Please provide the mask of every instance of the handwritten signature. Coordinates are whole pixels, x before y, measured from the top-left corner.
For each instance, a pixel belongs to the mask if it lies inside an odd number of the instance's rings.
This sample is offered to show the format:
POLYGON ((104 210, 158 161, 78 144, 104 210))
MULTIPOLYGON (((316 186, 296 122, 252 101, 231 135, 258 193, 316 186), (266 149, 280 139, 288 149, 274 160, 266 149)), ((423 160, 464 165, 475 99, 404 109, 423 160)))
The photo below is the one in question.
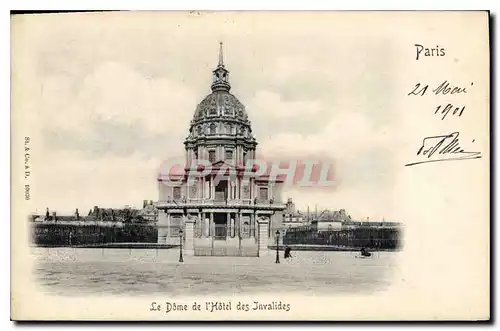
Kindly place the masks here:
POLYGON ((481 158, 481 152, 472 152, 466 151, 459 145, 459 132, 455 132, 450 134, 444 135, 425 137, 422 142, 422 146, 418 149, 417 155, 427 158, 425 160, 409 163, 404 166, 411 166, 425 163, 446 161, 476 159, 481 158))

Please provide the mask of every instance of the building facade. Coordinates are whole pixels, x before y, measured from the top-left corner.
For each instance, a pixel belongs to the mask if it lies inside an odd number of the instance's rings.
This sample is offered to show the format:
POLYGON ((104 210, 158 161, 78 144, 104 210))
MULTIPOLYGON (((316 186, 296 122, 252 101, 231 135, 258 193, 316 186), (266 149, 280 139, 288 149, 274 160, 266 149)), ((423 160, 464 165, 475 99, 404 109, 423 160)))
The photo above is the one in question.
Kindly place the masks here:
POLYGON ((295 204, 292 199, 288 199, 285 208, 283 221, 283 225, 284 229, 287 229, 301 227, 309 225, 306 215, 305 215, 295 208, 295 204))
POLYGON ((189 133, 184 142, 185 152, 185 168, 180 170, 163 169, 158 178, 159 192, 159 200, 156 204, 158 211, 159 243, 178 244, 180 239, 179 230, 184 229, 186 244, 193 248, 195 255, 236 255, 255 256, 259 255, 259 249, 265 249, 269 240, 274 241, 276 230, 281 229, 285 206, 282 202, 282 191, 283 181, 279 177, 273 178, 268 175, 258 175, 254 161, 257 144, 245 106, 230 92, 229 72, 224 65, 221 43, 219 54, 219 62, 212 74, 211 92, 198 105, 189 126, 189 133))
POLYGON ((337 211, 323 210, 319 215, 315 216, 311 223, 312 229, 319 232, 328 231, 337 231, 342 229, 344 223, 351 221, 351 216, 346 213, 345 209, 341 209, 337 211))

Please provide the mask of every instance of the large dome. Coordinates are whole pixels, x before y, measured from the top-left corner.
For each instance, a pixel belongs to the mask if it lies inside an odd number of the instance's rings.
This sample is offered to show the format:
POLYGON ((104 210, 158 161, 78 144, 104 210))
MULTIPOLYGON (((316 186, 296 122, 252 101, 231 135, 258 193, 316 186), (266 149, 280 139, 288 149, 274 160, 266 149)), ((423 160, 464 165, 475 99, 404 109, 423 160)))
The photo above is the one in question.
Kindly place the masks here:
POLYGON ((226 91, 214 91, 203 99, 197 107, 189 129, 190 133, 188 139, 200 137, 215 136, 223 135, 236 136, 253 140, 251 127, 251 123, 248 118, 244 105, 232 94, 226 91))
POLYGON ((201 138, 205 139, 216 138, 222 136, 244 139, 249 143, 254 143, 255 140, 252 134, 251 125, 245 107, 230 91, 231 87, 229 83, 229 71, 224 67, 222 56, 222 48, 219 55, 219 64, 213 72, 213 81, 211 87, 212 93, 208 95, 198 104, 189 128, 189 135, 186 140, 186 143, 195 143, 201 138))
POLYGON ((212 120, 223 117, 227 119, 231 119, 248 125, 248 117, 244 105, 231 93, 224 91, 214 91, 214 92, 205 97, 197 107, 194 116, 192 123, 197 124, 206 120, 212 120))

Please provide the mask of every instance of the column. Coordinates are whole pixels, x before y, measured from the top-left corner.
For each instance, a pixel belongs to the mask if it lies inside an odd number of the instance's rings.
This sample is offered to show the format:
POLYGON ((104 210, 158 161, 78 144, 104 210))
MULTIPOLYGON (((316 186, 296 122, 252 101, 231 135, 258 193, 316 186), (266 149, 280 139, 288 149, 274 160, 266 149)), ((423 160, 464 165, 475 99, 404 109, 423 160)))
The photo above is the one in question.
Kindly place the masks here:
POLYGON ((205 237, 209 237, 209 236, 210 230, 209 232, 210 226, 210 219, 208 218, 206 218, 206 214, 204 212, 203 214, 204 230, 204 235, 205 237))
POLYGON ((268 243, 268 234, 269 220, 266 218, 260 218, 258 221, 258 247, 259 257, 268 255, 269 254, 268 243))
POLYGON ((255 238, 256 236, 255 217, 255 213, 251 213, 253 214, 250 214, 250 237, 251 237, 255 238))
POLYGON ((194 219, 186 219, 185 222, 185 237, 184 248, 184 252, 186 256, 194 256, 194 219))
POLYGON ((226 237, 230 237, 231 232, 230 219, 231 221, 230 214, 230 213, 227 213, 226 231, 226 237))
POLYGON ((163 244, 167 242, 168 238, 167 239, 168 232, 168 228, 165 227, 168 223, 167 215, 164 210, 159 210, 158 217, 158 244, 163 244))
POLYGON ((231 237, 234 238, 235 236, 235 220, 232 216, 231 218, 231 237))
POLYGON ((169 240, 170 242, 171 230, 171 217, 170 213, 167 213, 167 244, 169 240))
POLYGON ((209 177, 208 181, 207 190, 208 188, 207 194, 207 198, 212 198, 212 184, 211 177, 209 177))
POLYGON ((199 237, 202 237, 203 235, 204 218, 202 218, 201 212, 198 212, 197 223, 196 221, 195 227, 197 227, 196 231, 199 233, 199 237))
POLYGON ((235 221, 236 227, 235 236, 241 237, 241 211, 235 214, 235 221))
POLYGON ((256 198, 259 199, 259 195, 258 188, 256 181, 254 179, 253 183, 253 187, 254 197, 252 198, 256 198))
POLYGON ((251 204, 253 204, 254 192, 253 183, 252 178, 249 178, 248 180, 249 194, 251 202, 251 204))
POLYGON ((203 191, 202 184, 202 179, 201 177, 197 177, 196 182, 197 189, 196 196, 197 199, 201 199, 202 197, 202 189, 203 191))
POLYGON ((200 215, 200 219, 201 235, 202 237, 206 237, 205 233, 206 229, 205 213, 201 212, 200 215))
POLYGON ((240 200, 241 198, 241 179, 237 177, 236 180, 236 198, 240 200))
POLYGON ((213 212, 210 212, 210 229, 209 236, 214 236, 215 233, 214 216, 213 212))

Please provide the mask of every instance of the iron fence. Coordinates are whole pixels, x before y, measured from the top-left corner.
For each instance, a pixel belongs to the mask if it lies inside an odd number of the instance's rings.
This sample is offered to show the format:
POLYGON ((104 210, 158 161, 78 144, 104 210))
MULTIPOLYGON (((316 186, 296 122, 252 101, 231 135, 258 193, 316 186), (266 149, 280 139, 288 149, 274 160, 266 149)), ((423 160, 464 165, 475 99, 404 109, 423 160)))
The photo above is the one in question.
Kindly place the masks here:
MULTIPOLYGON (((154 243, 171 238, 176 238, 180 237, 180 230, 184 231, 182 237, 185 242, 186 233, 185 227, 181 225, 167 226, 158 226, 150 224, 125 224, 121 226, 86 225, 32 223, 31 226, 32 235, 31 240, 34 245, 47 247, 93 245, 117 243, 154 243)), ((204 229, 201 223, 194 226, 194 236, 198 238, 204 237, 206 233, 215 240, 225 240, 228 238, 255 238, 257 232, 255 228, 245 224, 238 228, 219 224, 212 225, 212 229, 204 229)))
POLYGON ((32 243, 38 246, 72 246, 96 244, 121 243, 129 242, 142 243, 157 243, 158 231, 154 225, 136 224, 126 224, 122 227, 114 226, 84 225, 56 224, 48 224, 38 223, 32 225, 32 243))
POLYGON ((197 223, 194 227, 194 237, 197 238, 208 237, 212 237, 217 240, 224 240, 228 237, 233 238, 251 238, 255 237, 256 229, 247 224, 244 224, 239 227, 235 225, 234 227, 223 224, 214 224, 210 227, 206 228, 204 223, 197 223))
POLYGON ((213 236, 215 240, 226 240, 226 238, 228 235, 230 231, 229 232, 230 229, 225 225, 220 225, 217 224, 213 225, 213 232, 214 232, 213 236))
POLYGON ((367 247, 379 249, 397 249, 401 248, 402 238, 401 230, 396 228, 358 228, 354 229, 346 229, 334 231, 330 231, 318 232, 311 229, 305 229, 301 231, 287 231, 283 239, 283 245, 303 244, 318 245, 326 245, 350 247, 367 247))

